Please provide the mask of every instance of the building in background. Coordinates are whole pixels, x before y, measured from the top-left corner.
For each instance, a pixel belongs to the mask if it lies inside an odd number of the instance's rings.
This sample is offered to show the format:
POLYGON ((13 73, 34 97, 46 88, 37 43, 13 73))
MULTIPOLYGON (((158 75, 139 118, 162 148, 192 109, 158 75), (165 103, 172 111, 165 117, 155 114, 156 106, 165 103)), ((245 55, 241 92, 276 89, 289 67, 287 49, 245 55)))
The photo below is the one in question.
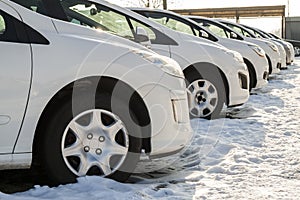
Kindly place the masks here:
POLYGON ((300 42, 300 17, 287 17, 286 20, 286 38, 288 39, 295 40, 299 40, 300 42))

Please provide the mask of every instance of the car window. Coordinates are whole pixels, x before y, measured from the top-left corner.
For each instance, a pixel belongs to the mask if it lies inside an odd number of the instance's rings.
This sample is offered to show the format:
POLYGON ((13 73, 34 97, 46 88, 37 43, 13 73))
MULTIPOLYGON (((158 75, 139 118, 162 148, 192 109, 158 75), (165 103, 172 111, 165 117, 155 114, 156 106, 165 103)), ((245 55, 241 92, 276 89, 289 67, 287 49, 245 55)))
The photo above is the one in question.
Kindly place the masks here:
POLYGON ((254 30, 250 29, 248 29, 249 31, 250 32, 255 35, 256 35, 256 32, 254 30))
POLYGON ((4 34, 4 33, 6 29, 6 25, 3 17, 2 16, 1 14, 0 16, 0 33, 1 35, 4 34))
POLYGON ((37 12, 41 14, 46 14, 44 15, 48 14, 46 12, 45 6, 42 0, 11 0, 18 4, 22 5, 22 6, 27 8, 33 11, 37 12))
POLYGON ((247 37, 252 37, 247 31, 243 31, 243 35, 247 37))
POLYGON ((176 31, 177 31, 189 34, 194 35, 194 33, 190 25, 185 24, 182 22, 172 18, 165 16, 157 17, 159 16, 157 16, 153 18, 150 14, 149 19, 150 19, 167 27, 176 31))
POLYGON ((0 41, 9 42, 19 42, 19 39, 16 31, 15 22, 17 22, 17 20, 15 18, 0 10, 0 41))
POLYGON ((227 26, 228 26, 234 30, 235 31, 245 36, 244 33, 241 28, 235 26, 230 24, 227 24, 227 26))
POLYGON ((149 26, 145 23, 124 14, 123 13, 100 4, 84 0, 25 0, 11 0, 31 10, 47 16, 65 21, 71 22, 77 24, 94 28, 109 32, 122 37, 135 41, 135 28, 138 26, 143 27, 148 33, 152 44, 169 45, 178 45, 176 41, 166 35, 153 27, 149 26))
POLYGON ((215 34, 219 36, 219 37, 228 38, 229 36, 227 32, 225 32, 225 30, 213 24, 211 24, 207 22, 201 22, 199 23, 200 25, 205 27, 211 31, 215 34))
POLYGON ((65 0, 60 2, 64 10, 68 17, 70 22, 87 26, 99 29, 110 32, 117 35, 134 41, 135 37, 135 31, 137 27, 143 27, 148 33, 150 41, 155 41, 157 39, 156 34, 151 27, 149 27, 142 23, 127 16, 99 4, 94 4, 90 2, 86 1, 76 0, 65 0))
POLYGON ((31 43, 48 44, 48 42, 43 36, 33 29, 21 21, 1 10, 0 11, 0 41, 4 42, 19 43, 31 43))
POLYGON ((64 9, 67 15, 67 16, 71 18, 71 22, 91 26, 94 24, 92 23, 88 23, 88 21, 84 22, 84 20, 86 20, 90 19, 99 24, 99 26, 95 27, 112 33, 129 39, 134 39, 134 36, 131 29, 129 25, 126 17, 122 15, 111 10, 108 10, 99 5, 92 4, 88 2, 84 3, 79 3, 69 6, 66 4, 62 3, 64 9), (80 15, 87 17, 89 19, 85 19, 81 17, 80 16, 80 15), (75 16, 74 13, 75 13, 79 14, 76 19, 76 14, 75 16), (72 16, 72 12, 73 10, 73 14, 72 16))
POLYGON ((156 35, 153 31, 153 30, 149 28, 150 27, 143 25, 145 24, 140 24, 142 23, 135 21, 137 20, 130 19, 130 21, 135 31, 136 29, 137 31, 137 27, 141 27, 145 29, 147 32, 150 40, 154 40, 156 39, 156 35))
POLYGON ((260 38, 264 38, 264 35, 260 33, 255 31, 254 34, 256 37, 260 38))

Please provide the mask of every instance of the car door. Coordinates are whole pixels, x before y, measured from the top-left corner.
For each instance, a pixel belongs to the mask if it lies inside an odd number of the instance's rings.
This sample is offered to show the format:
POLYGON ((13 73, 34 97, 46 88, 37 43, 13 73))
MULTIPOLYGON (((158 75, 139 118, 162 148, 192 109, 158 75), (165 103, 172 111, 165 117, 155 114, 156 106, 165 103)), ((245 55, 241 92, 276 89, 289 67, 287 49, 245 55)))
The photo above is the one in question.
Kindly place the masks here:
POLYGON ((31 68, 31 51, 30 44, 26 43, 20 41, 20 37, 24 37, 24 30, 18 24, 20 17, 15 10, 4 3, 0 2, 0 67, 1 71, 0 76, 0 154, 12 153, 20 130, 25 112, 29 94, 32 69, 31 68))

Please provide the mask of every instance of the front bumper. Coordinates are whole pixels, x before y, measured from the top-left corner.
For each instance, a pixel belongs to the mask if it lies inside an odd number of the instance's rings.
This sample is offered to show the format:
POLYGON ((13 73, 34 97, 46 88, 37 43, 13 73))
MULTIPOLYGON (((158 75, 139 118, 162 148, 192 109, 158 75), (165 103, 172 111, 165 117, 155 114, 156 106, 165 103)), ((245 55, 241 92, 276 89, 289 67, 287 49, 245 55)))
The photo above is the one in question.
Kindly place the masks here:
POLYGON ((273 67, 272 72, 272 74, 276 74, 280 72, 281 65, 281 61, 280 63, 274 63, 275 65, 275 67, 273 67))
POLYGON ((193 132, 191 128, 189 114, 188 104, 185 81, 183 78, 176 78, 169 75, 165 74, 160 81, 151 92, 144 97, 144 101, 149 111, 151 122, 151 151, 148 156, 151 158, 163 157, 171 155, 177 153, 185 147, 190 142, 193 135, 193 132))
POLYGON ((287 58, 286 57, 286 53, 283 46, 282 45, 278 45, 278 48, 280 53, 281 61, 281 65, 280 69, 286 69, 287 67, 286 62, 287 64, 286 60, 287 58))
POLYGON ((261 88, 268 84, 268 79, 269 69, 267 59, 266 57, 259 57, 256 61, 254 66, 256 71, 257 84, 256 85, 254 88, 255 89, 261 88))
POLYGON ((272 74, 275 74, 280 72, 280 68, 279 68, 282 64, 282 60, 280 54, 280 52, 278 51, 276 52, 270 49, 268 53, 269 58, 271 63, 270 62, 272 69, 272 74))
POLYGON ((236 72, 232 73, 228 80, 229 86, 229 99, 228 106, 230 106, 230 107, 239 105, 243 104, 248 101, 249 95, 249 74, 247 69, 245 68, 246 66, 236 72))
POLYGON ((286 55, 286 64, 289 65, 292 63, 292 53, 290 48, 289 47, 285 47, 286 55))

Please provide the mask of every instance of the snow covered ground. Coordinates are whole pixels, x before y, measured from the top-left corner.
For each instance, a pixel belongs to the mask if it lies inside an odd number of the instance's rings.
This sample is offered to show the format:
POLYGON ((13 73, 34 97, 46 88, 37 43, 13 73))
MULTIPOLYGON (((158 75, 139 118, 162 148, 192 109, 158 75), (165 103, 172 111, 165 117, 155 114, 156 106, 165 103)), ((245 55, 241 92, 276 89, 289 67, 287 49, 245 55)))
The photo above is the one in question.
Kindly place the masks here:
POLYGON ((41 187, 37 186, 29 191, 8 195, 0 193, 0 199, 70 199, 74 200, 87 198, 91 200, 98 199, 209 199, 300 199, 300 193, 300 71, 300 58, 294 65, 272 77, 268 86, 254 92, 248 103, 238 108, 232 108, 227 115, 230 117, 211 121, 195 119, 191 121, 195 132, 195 137, 192 144, 180 158, 168 168, 157 172, 134 177, 135 184, 123 184, 110 180, 97 177, 80 178, 78 183, 55 188, 41 187), (152 176, 156 178, 148 178, 152 176))

